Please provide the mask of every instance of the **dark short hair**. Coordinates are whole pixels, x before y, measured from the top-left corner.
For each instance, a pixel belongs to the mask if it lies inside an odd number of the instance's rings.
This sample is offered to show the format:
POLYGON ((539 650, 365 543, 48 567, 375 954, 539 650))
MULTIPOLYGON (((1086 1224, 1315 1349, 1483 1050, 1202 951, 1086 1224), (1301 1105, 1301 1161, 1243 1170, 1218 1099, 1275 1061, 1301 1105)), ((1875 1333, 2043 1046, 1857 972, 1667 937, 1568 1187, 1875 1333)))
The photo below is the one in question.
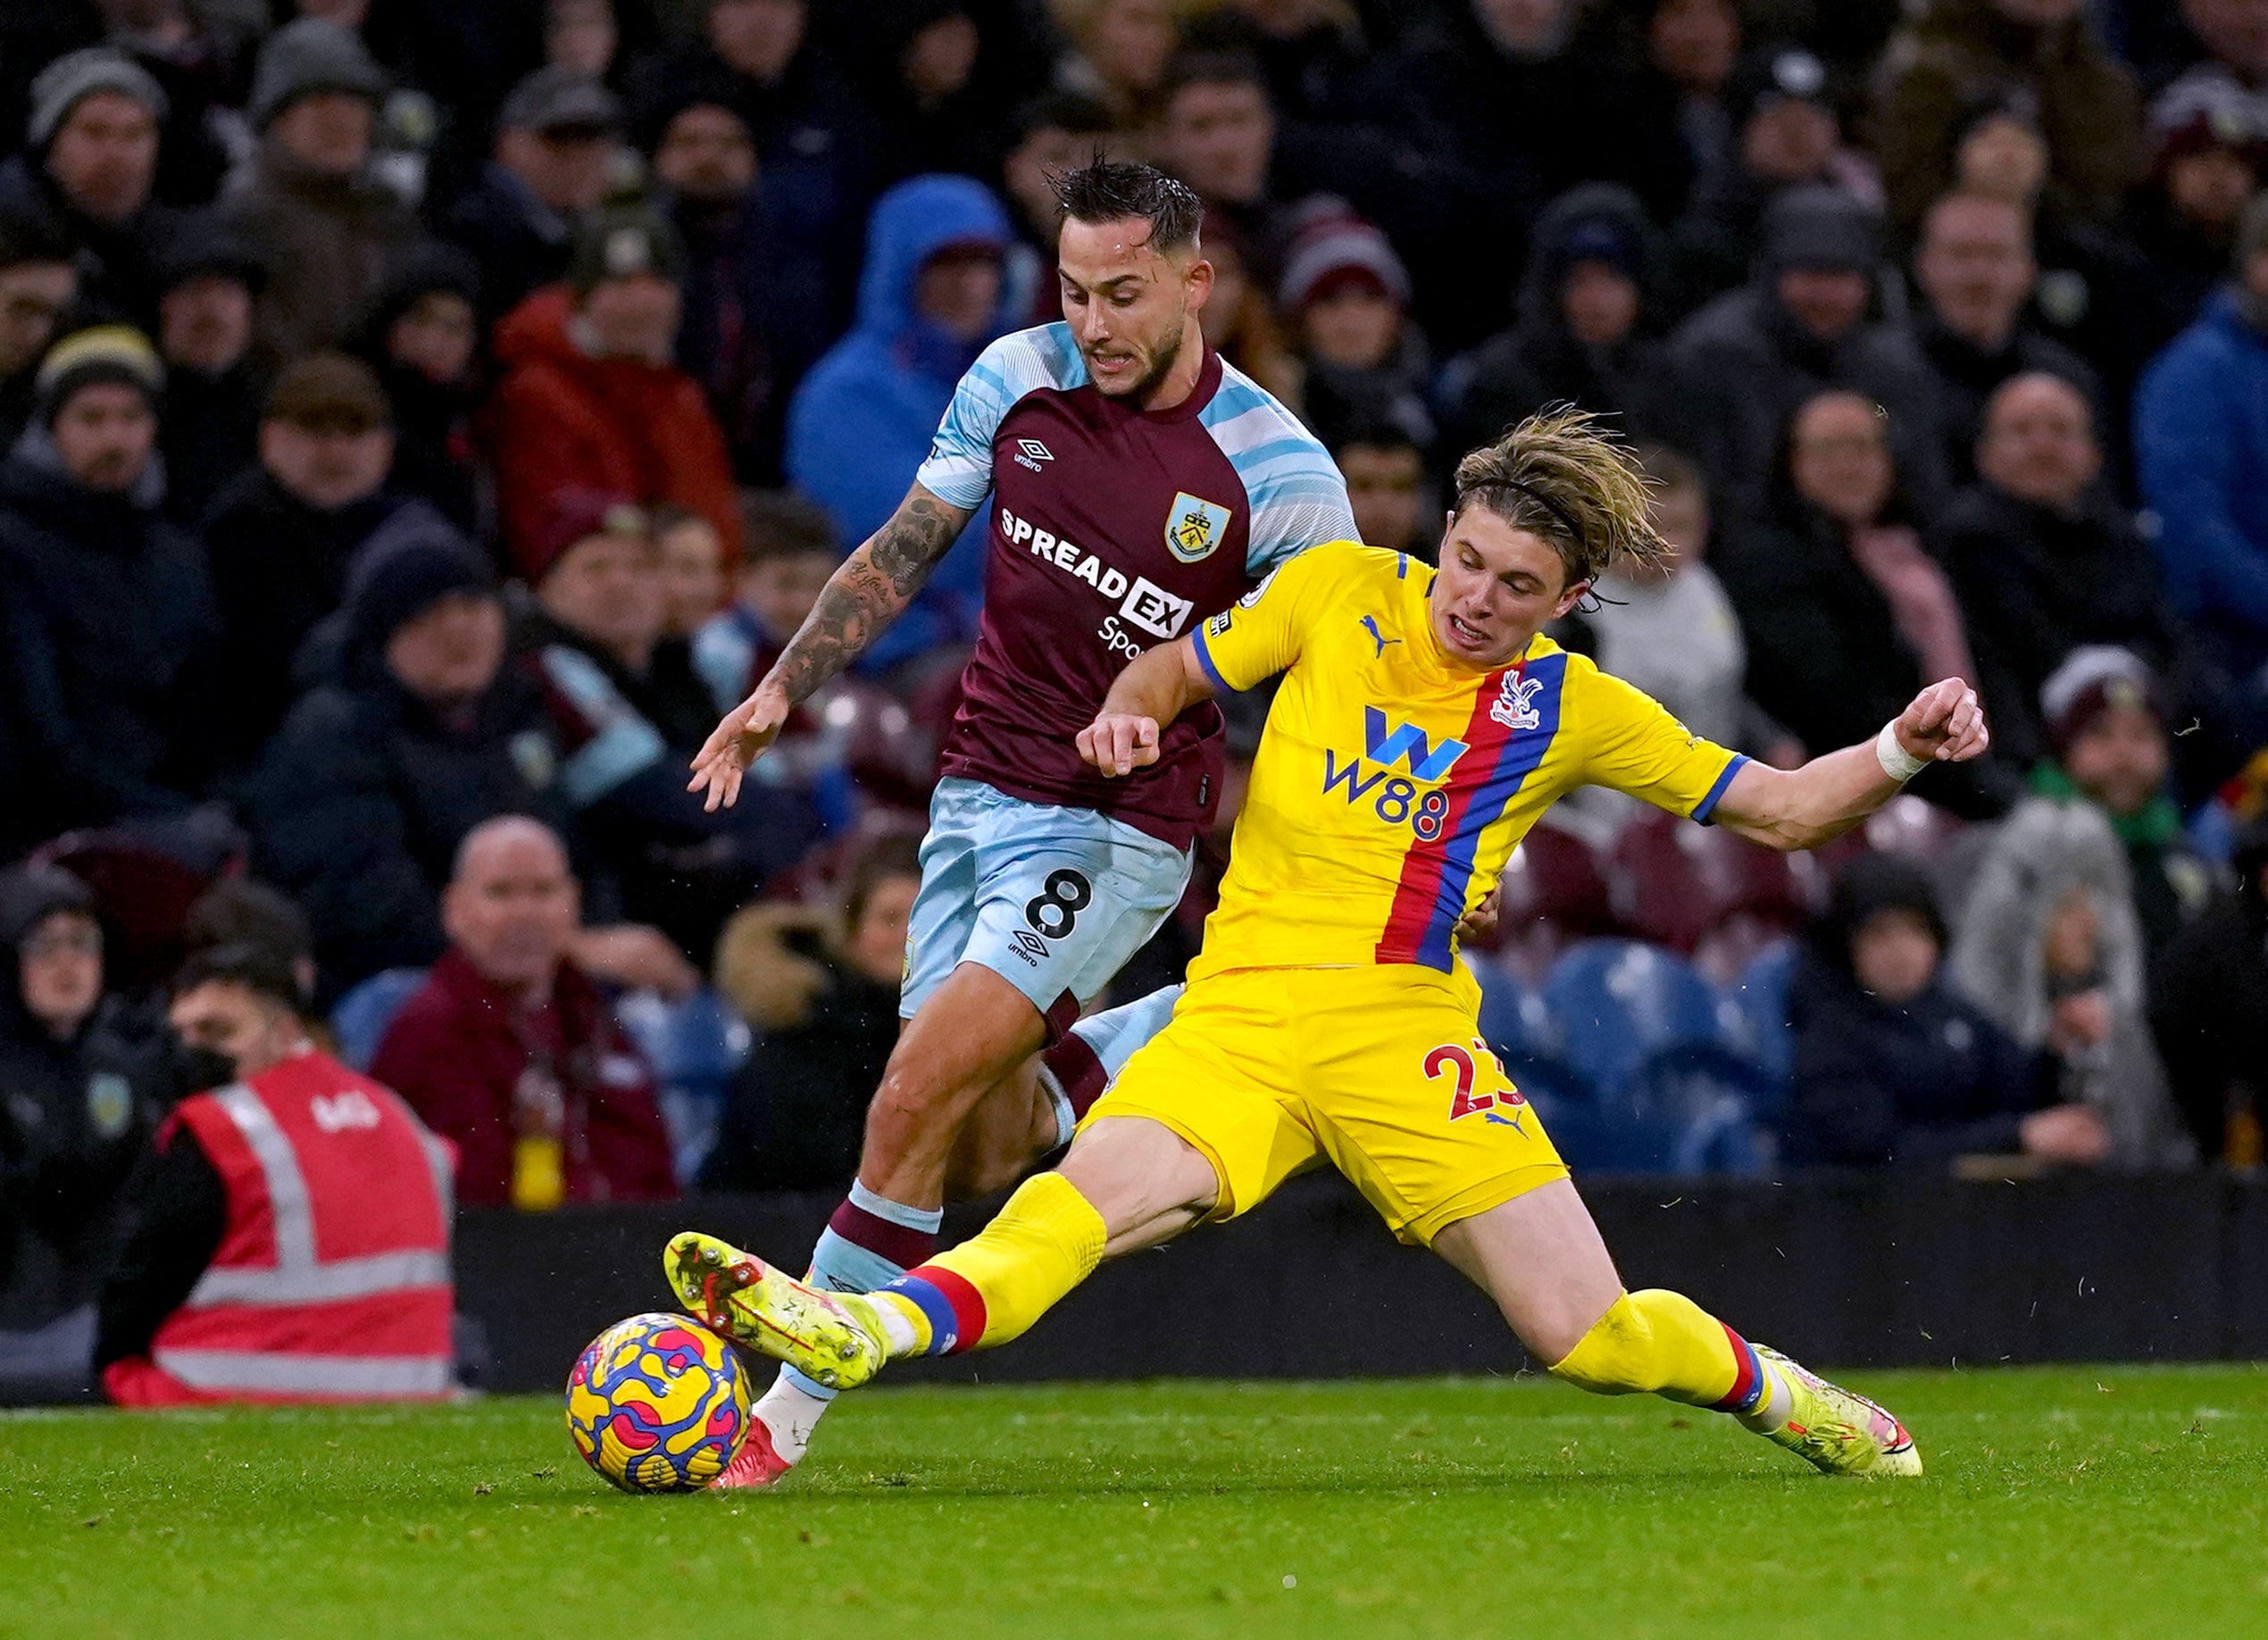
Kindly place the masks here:
POLYGON ((1406 450, 1423 457, 1427 452, 1411 432, 1390 417, 1381 414, 1369 414, 1359 417, 1332 440, 1330 447, 1333 456, 1350 447, 1358 446, 1380 450, 1406 450))
POLYGON ((1632 452, 1655 494, 1676 493, 1699 493, 1706 499, 1708 488, 1706 475, 1695 459, 1678 448, 1660 444, 1638 444, 1632 452))
POLYGON ((1140 217, 1150 224, 1149 246, 1161 253, 1196 246, 1205 213, 1203 203, 1191 188, 1150 164, 1114 161, 1099 156, 1088 163, 1058 174, 1052 179, 1055 195, 1067 219, 1095 224, 1140 217))
POLYGON ((871 897, 883 882, 892 878, 909 877, 918 880, 921 875, 919 856, 921 837, 911 831, 896 830, 880 833, 855 853, 844 872, 842 896, 843 929, 846 937, 855 931, 871 897))
POLYGON ((823 554, 835 559, 842 555, 836 528, 830 515, 815 503, 794 489, 746 491, 743 495, 744 543, 739 562, 744 568, 763 561, 823 554))
POLYGON ((1096 98, 1076 91, 1055 89, 1036 95, 1021 104, 1011 118, 1011 131, 1013 143, 1020 145, 1039 130, 1058 129, 1075 135, 1104 136, 1116 130, 1116 122, 1109 110, 1096 98))
POLYGON ((392 408, 376 375, 364 362, 339 353, 325 352, 303 356, 285 367, 271 390, 263 412, 263 421, 286 423, 311 432, 368 433, 392 426, 392 408))
POLYGON ((237 943, 260 946, 293 963, 313 957, 312 932, 306 915, 297 903, 274 887, 249 877, 228 877, 202 894, 190 908, 184 926, 183 939, 193 952, 237 943))
POLYGON ((1192 85, 1224 86, 1248 85, 1256 87, 1266 97, 1272 89, 1264 68, 1257 55, 1245 49, 1188 49, 1176 54, 1169 62, 1162 76, 1159 91, 1159 106, 1168 105, 1181 90, 1192 85))
POLYGON ((310 1001, 288 955, 252 940, 238 940, 192 952, 176 972, 169 991, 177 999, 206 984, 237 985, 304 1017, 310 1001))

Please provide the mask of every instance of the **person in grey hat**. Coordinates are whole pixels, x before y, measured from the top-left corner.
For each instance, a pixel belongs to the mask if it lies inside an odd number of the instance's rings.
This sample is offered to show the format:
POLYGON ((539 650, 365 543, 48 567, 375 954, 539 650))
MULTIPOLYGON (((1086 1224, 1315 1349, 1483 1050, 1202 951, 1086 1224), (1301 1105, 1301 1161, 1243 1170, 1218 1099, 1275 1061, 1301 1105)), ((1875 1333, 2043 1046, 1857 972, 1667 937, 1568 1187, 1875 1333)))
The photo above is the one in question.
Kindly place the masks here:
POLYGON ((484 318, 491 320, 514 308, 531 290, 561 279, 567 270, 576 227, 606 194, 616 149, 621 112, 613 96, 601 83, 559 66, 548 66, 522 78, 502 104, 492 154, 476 184, 449 210, 446 236, 471 254, 479 267, 484 318))
POLYGON ((304 17, 276 31, 260 50, 247 112, 261 140, 246 184, 223 202, 223 221, 263 250, 269 277, 256 310, 255 333, 263 356, 275 363, 342 343, 394 264, 419 237, 418 222, 398 196, 371 170, 373 130, 387 78, 356 36, 319 18, 304 17))
POLYGON ((0 212, 44 220, 70 242, 81 272, 80 294, 90 303, 146 324, 154 317, 155 266, 187 218, 152 200, 168 98, 153 76, 121 51, 97 46, 71 52, 49 63, 34 80, 26 147, 0 166, 0 212))
POLYGON ((1757 263, 1748 283, 1710 302, 1680 326, 1670 339, 1669 358, 1679 385, 1677 442, 1699 458, 1727 516, 1739 520, 1760 517, 1781 429, 1800 403, 1826 387, 1849 387, 1881 404, 1890 414, 1901 470, 1925 516, 1947 491, 1939 407, 1932 383, 1908 326, 1867 318, 1882 256, 1880 223, 1873 212, 1842 190, 1815 183, 1787 189, 1766 209, 1757 263))

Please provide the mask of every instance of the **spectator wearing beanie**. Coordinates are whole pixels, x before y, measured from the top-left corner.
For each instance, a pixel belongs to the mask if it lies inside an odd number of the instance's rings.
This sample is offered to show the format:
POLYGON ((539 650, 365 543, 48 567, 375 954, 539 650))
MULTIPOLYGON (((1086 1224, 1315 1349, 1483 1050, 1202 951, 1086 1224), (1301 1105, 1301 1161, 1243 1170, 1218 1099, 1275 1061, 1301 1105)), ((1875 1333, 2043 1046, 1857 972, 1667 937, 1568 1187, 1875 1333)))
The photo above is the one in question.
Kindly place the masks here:
POLYGON ((1937 533, 1938 553, 1955 581, 1982 671, 1981 692, 1992 703, 1996 748, 2022 767, 2044 753, 2042 722, 2034 706, 2048 677, 2084 644, 2121 644, 2164 668, 2178 660, 2181 643, 2159 586, 2156 565, 2133 520, 2100 480, 2103 462, 2088 398, 2058 374, 2028 373, 2011 378, 1989 401, 1977 454, 1978 482, 1954 498, 1937 533))
POLYGON ((50 349, 38 373, 38 415, 0 469, 0 697, 11 702, 29 778, 9 800, 37 815, 36 835, 188 808, 202 793, 213 770, 215 720, 209 703, 210 667, 218 623, 210 582, 198 544, 163 517, 163 466, 154 449, 163 367, 141 333, 118 325, 78 331, 50 349))
POLYGON ((2213 868, 2190 846, 2169 787, 2171 745, 2165 691, 2156 674, 2131 652, 2112 645, 2087 645, 2075 650, 2043 685, 2039 697, 2047 756, 2031 770, 2033 791, 2058 802, 2085 802, 2099 812, 2125 852, 2132 901, 2140 928, 2146 964, 2153 964, 2183 926, 2203 910, 2216 885, 2213 868))
POLYGON ((429 504, 466 531, 479 534, 484 513, 483 485, 471 429, 480 362, 478 271, 468 255, 452 246, 429 242, 413 250, 384 290, 360 329, 351 351, 374 370, 393 412, 395 449, 391 481, 394 489, 429 504))
POLYGON ((0 446, 11 445, 31 418, 37 395, 36 379, 38 366, 77 293, 78 282, 71 242, 46 221, 0 213, 0 446))
POLYGON ((1960 1155, 2028 1153, 2068 1165, 2092 1165, 2107 1153, 2109 1136, 2097 1115, 2083 1105, 2056 1104, 2055 1063, 2018 1046, 1995 1021, 1950 985, 1943 969, 1948 933, 1934 891, 1920 867, 1897 855, 1870 854, 1854 861, 1837 881, 1828 911, 1800 950, 1789 997, 1794 1037, 1792 1142, 1804 1160, 1828 1164, 1945 1174, 1960 1155))
POLYGON ((494 341, 500 379, 485 409, 482 429, 496 474, 499 523, 508 561, 523 573, 529 571, 544 516, 561 490, 576 486, 622 494, 639 505, 671 501, 711 520, 731 556, 738 545, 738 494, 722 435, 697 382, 671 362, 681 314, 685 249, 666 220, 641 205, 596 211, 582 228, 566 285, 545 287, 528 298, 499 327, 494 341))
POLYGON ((160 1032, 113 986, 104 970, 103 929, 86 883, 57 867, 29 863, 0 877, 0 1176, 7 1184, 0 1197, 0 1403, 74 1399, 85 1394, 92 1340, 91 1292, 115 1261, 128 1228, 125 1186, 160 1120, 171 1091, 160 1032))
POLYGON ((183 214, 153 200, 162 129, 169 102, 154 78, 124 54, 109 46, 91 46, 66 54, 47 65, 33 81, 25 149, 0 165, 0 212, 43 219, 71 243, 79 269, 82 296, 109 312, 147 327, 155 320, 157 269, 187 221, 183 214))
POLYGON ((1528 266, 1516 294, 1514 322, 1444 370, 1440 395, 1445 407, 1444 454, 1476 448, 1547 405, 1566 402, 1612 418, 1618 431, 1633 439, 1660 438, 1674 419, 1666 399, 1668 373, 1659 331, 1663 312, 1663 249, 1637 196, 1613 184, 1584 184, 1553 202, 1536 224, 1528 266))
POLYGON ((649 144, 654 177, 666 190, 669 216, 688 249, 688 264, 676 357, 680 366, 701 382, 728 443, 736 473, 746 483, 775 486, 780 479, 787 400, 838 329, 835 291, 851 282, 840 246, 826 244, 812 229, 826 214, 811 196, 812 179, 790 166, 775 174, 760 172, 753 135, 719 86, 685 87, 679 99, 655 111, 661 121, 649 144))
POLYGON ((1893 41, 1872 126, 1872 149, 1881 160, 1893 221, 1909 230, 1951 178, 1964 102, 1981 87, 2020 87, 2035 102, 2048 152, 2047 189, 2058 206, 2097 223, 2108 221, 2139 173, 2140 107, 2132 75, 2101 45, 2083 0, 1937 0, 1893 41))
POLYGON ((555 65, 529 73, 514 86, 499 110, 494 146, 474 185, 449 210, 443 231, 478 264, 482 319, 490 322, 515 308, 530 292, 565 277, 579 224, 607 193, 621 121, 618 101, 599 81, 555 65))
POLYGON ((258 429, 265 395, 264 379, 252 359, 253 313, 264 272, 257 249, 208 219, 193 223, 174 241, 158 267, 157 344, 167 370, 167 389, 161 420, 160 445, 167 463, 169 515, 188 526, 201 521, 215 494, 256 459, 258 429))
POLYGON ((311 922, 326 1005, 360 979, 386 968, 429 964, 445 946, 438 900, 457 845, 479 822, 506 812, 541 816, 565 834, 571 813, 558 783, 562 761, 538 686, 506 662, 505 615, 481 553, 433 512, 404 507, 368 544, 349 581, 338 675, 301 697, 238 795, 254 833, 255 870, 298 901, 311 922))
POLYGON ((1747 279, 1758 251, 1764 213, 1774 199, 1789 188, 1809 185, 1832 186, 1871 205, 1880 203, 1880 187, 1868 163, 1843 144, 1841 98, 1834 75, 1819 55, 1799 46, 1780 43, 1744 55, 1725 85, 1722 104, 1730 142, 1726 162, 1697 187, 1671 234, 1675 298, 1684 312, 1747 279))
POLYGON ((1714 299, 1679 327, 1668 345, 1683 426, 1678 442, 1702 462, 1722 515, 1741 520, 1759 515, 1781 430, 1802 401, 1828 387, 1861 391, 1886 408, 1911 498, 1925 516, 1947 493, 1939 412, 1928 373, 1908 329, 1867 317, 1880 262, 1879 222, 1865 206, 1835 187, 1807 184, 1784 191, 1765 212, 1762 253, 1749 284, 1714 299))
POLYGON ((317 354, 285 369, 269 397, 258 434, 259 460, 221 492, 203 530, 223 620, 224 640, 216 679, 231 766, 249 764, 284 719, 295 696, 295 659, 311 630, 341 604, 356 551, 404 501, 386 484, 394 443, 388 403, 369 367, 339 354, 317 354))
POLYGON ((260 50, 246 113, 260 140, 247 179, 220 207, 227 224, 261 248, 269 274, 256 312, 256 335, 268 359, 279 362, 342 344, 396 262, 419 238, 418 223, 397 195, 375 176, 371 166, 373 126, 388 82, 359 37, 317 17, 302 17, 271 34, 260 50))
POLYGON ((2132 407, 2137 478, 2143 503, 2158 515, 2161 528, 2152 540, 2172 605, 2205 642, 2202 659, 2230 680, 2248 678, 2268 661, 2268 197, 2255 197, 2243 213, 2234 259, 2234 279, 2212 297, 2201 316, 2153 362, 2139 385, 2132 407))
POLYGON ((556 496, 532 538, 527 569, 535 604, 516 623, 515 645, 541 685, 563 758, 559 784, 591 848, 618 884, 626 914, 658 926, 684 950, 705 950, 713 944, 726 912, 755 894, 768 876, 794 863, 817 836, 817 820, 800 794, 774 783, 750 788, 734 807, 711 812, 687 788, 682 770, 714 726, 715 710, 693 668, 688 643, 663 636, 664 590, 658 547, 645 516, 621 495, 571 488, 556 496))
POLYGON ((2121 227, 2150 270, 2148 287, 2156 309, 2150 344, 2160 346, 2194 321, 2229 271, 2243 208, 2268 178, 2268 103, 2256 92, 2207 65, 2183 76, 2151 103, 2147 125, 2149 171, 2121 227))
MULTIPOLYGON (((1005 211, 987 189, 969 179, 938 175, 898 183, 877 202, 869 225, 855 327, 818 362, 797 389, 789 408, 785 464, 791 484, 827 510, 845 542, 861 542, 884 523, 907 491, 963 372, 988 344, 1012 326, 1014 310, 1001 268, 1014 236, 1005 211)), ((974 518, 904 613, 865 651, 861 670, 880 671, 943 646, 972 642, 979 615, 988 523, 974 518)))
POLYGON ((664 592, 659 547, 646 516, 624 496, 577 488, 562 492, 544 521, 528 571, 534 601, 515 634, 515 647, 536 654, 554 689, 577 695, 576 682, 596 667, 612 690, 655 730, 676 770, 675 753, 689 758, 712 731, 718 713, 693 670, 688 644, 663 635, 664 592))
POLYGON ((1336 198, 1319 195, 1297 212, 1279 302, 1299 341, 1305 370, 1305 413, 1309 426, 1327 445, 1338 443, 1358 423, 1384 420, 1402 428, 1421 448, 1430 450, 1437 432, 1426 398, 1432 364, 1425 337, 1407 315, 1411 292, 1407 271, 1384 235, 1336 198))
POLYGON ((800 171, 812 180, 811 201, 827 212, 811 226, 825 243, 855 236, 857 213, 875 187, 867 134, 874 116, 813 36, 810 0, 696 0, 688 10, 700 19, 700 32, 645 59, 629 77, 626 96, 634 127, 649 131, 659 127, 653 110, 673 104, 682 86, 717 85, 755 139, 760 168, 767 171, 800 171))

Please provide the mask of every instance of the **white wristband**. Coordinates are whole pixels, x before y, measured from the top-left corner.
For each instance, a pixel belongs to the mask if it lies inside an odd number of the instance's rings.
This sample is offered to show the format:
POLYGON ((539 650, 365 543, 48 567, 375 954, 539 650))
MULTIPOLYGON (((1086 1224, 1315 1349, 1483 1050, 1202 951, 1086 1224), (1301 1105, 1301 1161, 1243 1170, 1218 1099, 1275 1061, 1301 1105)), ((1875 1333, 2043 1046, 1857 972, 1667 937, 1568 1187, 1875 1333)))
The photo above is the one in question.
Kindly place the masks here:
POLYGON ((1905 750, 1897 735, 1895 721, 1885 725, 1874 742, 1875 753, 1881 768, 1891 779, 1902 785, 1910 780, 1929 766, 1930 760, 1914 757, 1905 750))

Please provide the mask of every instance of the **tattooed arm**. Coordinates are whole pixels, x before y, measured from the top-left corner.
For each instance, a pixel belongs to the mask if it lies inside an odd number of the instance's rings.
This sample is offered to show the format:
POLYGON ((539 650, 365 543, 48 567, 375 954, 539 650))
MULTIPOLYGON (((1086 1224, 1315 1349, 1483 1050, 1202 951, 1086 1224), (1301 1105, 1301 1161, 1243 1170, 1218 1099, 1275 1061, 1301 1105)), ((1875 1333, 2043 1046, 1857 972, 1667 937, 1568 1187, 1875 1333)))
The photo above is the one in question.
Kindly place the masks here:
POLYGON ((694 760, 688 790, 705 793, 706 810, 735 802, 746 770, 777 737, 791 710, 825 682, 840 673, 904 610, 973 514, 938 498, 917 482, 888 521, 843 562, 830 578, 800 630, 750 696, 721 720, 694 760))

